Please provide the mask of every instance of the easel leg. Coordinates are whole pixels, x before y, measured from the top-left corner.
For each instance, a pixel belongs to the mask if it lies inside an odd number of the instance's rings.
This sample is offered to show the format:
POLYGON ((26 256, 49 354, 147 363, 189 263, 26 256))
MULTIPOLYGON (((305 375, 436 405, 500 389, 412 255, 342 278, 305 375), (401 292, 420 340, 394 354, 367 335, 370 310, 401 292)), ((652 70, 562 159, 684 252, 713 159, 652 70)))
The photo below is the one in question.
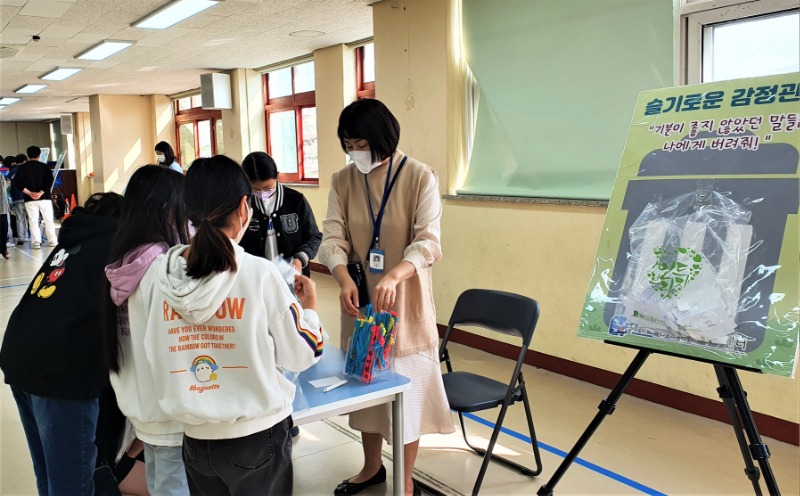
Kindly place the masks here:
POLYGON ((767 445, 763 443, 754 420, 736 369, 728 366, 714 365, 720 384, 719 391, 732 422, 746 465, 746 474, 753 484, 756 496, 762 494, 759 483, 759 471, 752 463, 753 458, 757 461, 763 474, 768 491, 771 496, 779 496, 780 492, 769 462, 770 453, 767 445), (748 446, 742 433, 742 428, 746 434, 750 444, 748 446), (723 394, 730 394, 727 401, 723 394))
POLYGON ((753 485, 755 496, 762 496, 762 491, 759 483, 760 471, 755 466, 747 444, 742 425, 737 409, 737 405, 733 398, 733 394, 730 387, 722 365, 714 365, 714 367, 720 386, 717 390, 719 395, 722 400, 732 424, 746 467, 744 472, 753 485))
POLYGON ((599 411, 590 424, 566 457, 548 482, 538 490, 537 496, 552 496, 555 487, 607 415, 611 415, 615 409, 616 403, 647 358, 651 352, 644 350, 640 350, 608 397, 602 401, 598 407, 599 411))

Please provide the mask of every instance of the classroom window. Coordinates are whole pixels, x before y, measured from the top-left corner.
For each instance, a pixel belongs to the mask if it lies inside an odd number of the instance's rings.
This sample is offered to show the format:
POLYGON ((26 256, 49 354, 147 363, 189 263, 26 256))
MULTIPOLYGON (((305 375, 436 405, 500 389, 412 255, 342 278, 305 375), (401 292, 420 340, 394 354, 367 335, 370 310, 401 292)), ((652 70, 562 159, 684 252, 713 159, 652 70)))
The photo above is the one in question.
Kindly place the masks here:
POLYGON ((681 16, 682 38, 684 47, 682 64, 681 83, 691 84, 788 73, 800 70, 800 11, 795 0, 764 0, 718 8, 702 8, 712 5, 707 2, 698 2, 685 6, 681 16))
POLYGON ((206 110, 202 108, 200 95, 193 95, 175 100, 174 104, 177 146, 175 151, 179 162, 184 169, 188 168, 195 159, 220 154, 224 152, 221 111, 217 110, 206 110))
POLYGON ((356 48, 356 64, 357 98, 375 98, 375 70, 374 43, 369 43, 360 47, 356 48))
POLYGON ((316 121, 315 86, 315 68, 313 60, 264 74, 265 105, 267 137, 267 151, 274 159, 278 168, 280 182, 302 182, 317 183, 319 178, 316 121))

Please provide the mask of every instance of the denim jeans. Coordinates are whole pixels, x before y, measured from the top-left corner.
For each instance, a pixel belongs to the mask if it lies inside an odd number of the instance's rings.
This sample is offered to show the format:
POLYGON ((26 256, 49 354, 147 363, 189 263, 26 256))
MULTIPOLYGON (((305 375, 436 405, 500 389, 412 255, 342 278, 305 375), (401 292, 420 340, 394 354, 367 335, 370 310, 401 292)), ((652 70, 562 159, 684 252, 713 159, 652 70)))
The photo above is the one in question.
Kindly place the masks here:
POLYGON ((293 477, 291 455, 292 443, 290 433, 293 424, 290 416, 269 429, 240 438, 221 440, 199 440, 184 436, 183 454, 190 491, 193 496, 214 496, 291 495, 293 487, 293 477))
POLYGON ((187 482, 186 473, 182 456, 182 446, 173 447, 161 446, 156 446, 144 443, 145 468, 148 491, 152 496, 186 496, 190 494, 187 482))
POLYGON ((11 389, 19 411, 32 460, 37 483, 37 489, 40 496, 68 496, 94 496, 93 475, 98 451, 94 443, 99 409, 98 400, 63 400, 32 395, 12 386, 11 389))

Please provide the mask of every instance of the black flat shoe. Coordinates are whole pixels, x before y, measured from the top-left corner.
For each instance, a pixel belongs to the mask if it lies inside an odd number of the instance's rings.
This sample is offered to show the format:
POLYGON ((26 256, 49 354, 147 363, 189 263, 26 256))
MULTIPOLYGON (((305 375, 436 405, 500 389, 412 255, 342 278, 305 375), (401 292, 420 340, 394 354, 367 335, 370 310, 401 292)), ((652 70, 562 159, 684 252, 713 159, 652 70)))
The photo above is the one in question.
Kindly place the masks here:
POLYGON ((382 464, 380 468, 376 474, 366 481, 358 483, 353 483, 345 480, 335 488, 334 495, 350 495, 355 494, 371 486, 384 483, 386 479, 386 472, 385 468, 382 464))

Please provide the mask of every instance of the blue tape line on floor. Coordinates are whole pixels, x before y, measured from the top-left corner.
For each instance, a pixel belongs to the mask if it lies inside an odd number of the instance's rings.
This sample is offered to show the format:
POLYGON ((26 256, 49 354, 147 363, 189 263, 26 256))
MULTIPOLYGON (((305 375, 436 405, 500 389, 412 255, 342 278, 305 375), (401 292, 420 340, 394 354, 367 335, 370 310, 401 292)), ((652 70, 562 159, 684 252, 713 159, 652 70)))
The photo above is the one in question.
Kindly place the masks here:
POLYGON ((28 286, 29 284, 30 283, 26 283, 22 284, 10 285, 4 286, 0 286, 0 289, 11 288, 24 286, 28 286))
MULTIPOLYGON (((667 496, 665 494, 604 468, 580 458, 575 458, 574 463, 642 492, 652 496, 667 496)), ((531 438, 505 427, 501 427, 501 432, 529 444, 531 443, 531 438)), ((567 452, 538 441, 539 448, 563 458, 567 456, 567 452)), ((493 429, 495 428, 495 424, 489 421, 469 413, 463 413, 464 417, 493 429)))

